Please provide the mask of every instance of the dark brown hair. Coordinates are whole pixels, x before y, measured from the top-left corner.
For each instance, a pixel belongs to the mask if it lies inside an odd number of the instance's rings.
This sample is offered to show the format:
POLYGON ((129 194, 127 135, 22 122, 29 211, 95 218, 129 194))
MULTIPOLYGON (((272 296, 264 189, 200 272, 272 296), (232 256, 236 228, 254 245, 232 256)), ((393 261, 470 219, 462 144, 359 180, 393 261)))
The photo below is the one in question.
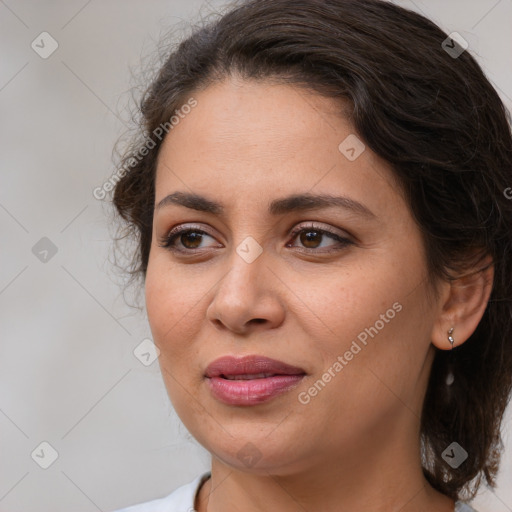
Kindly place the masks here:
POLYGON ((468 341, 453 350, 455 381, 447 392, 448 351, 436 350, 421 419, 422 453, 424 474, 433 487, 453 499, 473 497, 484 475, 488 484, 494 485, 501 452, 500 427, 512 386, 512 202, 504 194, 512 185, 512 138, 507 110, 468 50, 455 58, 441 46, 447 35, 438 26, 421 15, 381 0, 251 0, 239 2, 217 19, 203 24, 171 51, 140 102, 141 128, 119 163, 127 170, 115 187, 113 204, 125 223, 123 234, 136 237, 137 247, 131 267, 132 274, 145 277, 151 243, 156 163, 161 140, 142 158, 141 151, 147 141, 196 92, 234 73, 246 79, 271 79, 300 86, 330 98, 345 100, 349 106, 347 115, 358 135, 370 149, 391 164, 395 177, 423 234, 431 280, 451 279, 491 255, 495 270, 492 294, 481 322, 468 341), (455 440, 470 454, 465 462, 454 470, 440 455, 455 440))

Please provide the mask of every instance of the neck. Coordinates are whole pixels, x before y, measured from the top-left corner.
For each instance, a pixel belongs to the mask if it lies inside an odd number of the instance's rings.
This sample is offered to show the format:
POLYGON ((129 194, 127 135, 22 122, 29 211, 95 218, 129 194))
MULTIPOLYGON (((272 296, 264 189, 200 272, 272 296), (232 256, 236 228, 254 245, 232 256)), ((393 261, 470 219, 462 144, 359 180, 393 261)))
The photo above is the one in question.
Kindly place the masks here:
POLYGON ((260 469, 242 470, 227 465, 214 456, 212 460, 211 478, 201 488, 195 508, 199 512, 264 512, 277 509, 281 512, 295 512, 299 510, 321 510, 325 512, 338 512, 343 509, 352 512, 388 512, 393 509, 402 512, 454 512, 454 501, 433 489, 424 477, 418 458, 409 455, 419 453, 402 441, 400 441, 392 443, 377 439, 372 442, 353 445, 351 449, 343 452, 343 457, 318 456, 318 463, 307 468, 284 469, 280 471, 260 469), (385 449, 375 449, 378 443, 385 449))

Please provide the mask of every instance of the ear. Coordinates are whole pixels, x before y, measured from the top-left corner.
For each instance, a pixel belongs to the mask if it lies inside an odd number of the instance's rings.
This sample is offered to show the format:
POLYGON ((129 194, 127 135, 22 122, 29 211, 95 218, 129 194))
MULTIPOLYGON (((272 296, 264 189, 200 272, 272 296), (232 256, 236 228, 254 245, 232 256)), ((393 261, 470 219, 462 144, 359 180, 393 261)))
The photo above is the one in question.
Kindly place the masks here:
POLYGON ((452 346, 448 338, 448 331, 453 327, 452 337, 454 341, 453 347, 459 346, 467 340, 477 328, 487 306, 492 289, 494 274, 494 267, 491 256, 487 256, 480 264, 478 268, 454 280, 442 283, 439 301, 439 312, 431 334, 432 343, 438 348, 444 350, 450 350, 452 346))

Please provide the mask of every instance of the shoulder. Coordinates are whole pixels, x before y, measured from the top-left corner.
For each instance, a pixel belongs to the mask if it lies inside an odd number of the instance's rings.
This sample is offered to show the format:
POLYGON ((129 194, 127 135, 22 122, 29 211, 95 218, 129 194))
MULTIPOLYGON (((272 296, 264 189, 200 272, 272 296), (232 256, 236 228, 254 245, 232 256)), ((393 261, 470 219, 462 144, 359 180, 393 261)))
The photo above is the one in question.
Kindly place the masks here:
POLYGON ((194 502, 197 491, 205 480, 210 476, 210 471, 200 475, 190 482, 176 489, 170 494, 165 497, 138 504, 114 511, 112 512, 194 512, 194 502))
POLYGON ((457 501, 455 504, 455 511, 453 512, 478 512, 473 508, 468 504, 460 501, 457 501))

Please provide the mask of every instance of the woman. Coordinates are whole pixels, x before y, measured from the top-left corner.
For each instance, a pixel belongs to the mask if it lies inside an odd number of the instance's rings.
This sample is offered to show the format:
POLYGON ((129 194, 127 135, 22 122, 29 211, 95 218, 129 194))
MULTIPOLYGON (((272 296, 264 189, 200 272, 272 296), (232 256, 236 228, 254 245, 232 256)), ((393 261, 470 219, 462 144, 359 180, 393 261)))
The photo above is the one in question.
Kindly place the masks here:
POLYGON ((248 0, 192 34, 168 58, 142 100, 142 131, 122 160, 124 172, 114 192, 114 205, 138 244, 131 271, 144 279, 148 316, 165 384, 174 408, 189 431, 212 455, 211 470, 164 498, 127 508, 124 512, 159 511, 360 511, 446 512, 474 510, 464 502, 474 496, 482 477, 492 486, 498 468, 501 422, 511 389, 512 203, 505 192, 512 184, 512 138, 504 106, 459 37, 449 36, 420 15, 380 0, 248 0))

